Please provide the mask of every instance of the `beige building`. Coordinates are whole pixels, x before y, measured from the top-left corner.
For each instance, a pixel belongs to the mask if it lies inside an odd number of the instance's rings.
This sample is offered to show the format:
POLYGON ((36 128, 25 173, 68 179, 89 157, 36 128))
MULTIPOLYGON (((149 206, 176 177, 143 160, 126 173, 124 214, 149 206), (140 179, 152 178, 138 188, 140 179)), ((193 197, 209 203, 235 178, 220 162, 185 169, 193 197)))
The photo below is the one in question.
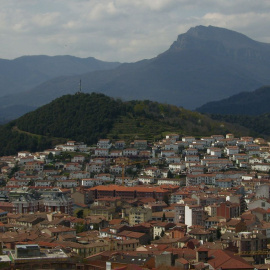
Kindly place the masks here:
POLYGON ((129 214, 129 222, 130 226, 141 223, 146 222, 152 219, 152 210, 148 208, 136 207, 134 207, 130 209, 129 214))

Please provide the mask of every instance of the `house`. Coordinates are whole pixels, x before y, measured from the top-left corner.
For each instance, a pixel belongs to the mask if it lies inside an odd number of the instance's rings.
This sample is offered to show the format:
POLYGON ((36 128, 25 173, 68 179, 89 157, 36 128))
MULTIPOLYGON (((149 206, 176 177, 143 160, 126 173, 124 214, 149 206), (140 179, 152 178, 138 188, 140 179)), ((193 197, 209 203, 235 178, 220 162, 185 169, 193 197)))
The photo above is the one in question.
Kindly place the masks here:
POLYGON ((64 165, 64 169, 68 171, 80 171, 82 167, 82 164, 78 163, 70 162, 71 163, 67 163, 64 165))
POLYGON ((191 143, 195 141, 195 137, 189 136, 185 136, 187 137, 182 137, 182 141, 185 142, 191 143))
POLYGON ((214 185, 216 180, 215 175, 213 174, 202 174, 194 175, 189 174, 186 178, 186 185, 189 186, 194 186, 202 184, 210 185, 214 185))
POLYGON ((157 237, 162 237, 165 233, 165 232, 171 228, 175 227, 175 224, 174 223, 162 222, 156 222, 158 223, 154 224, 153 229, 153 238, 155 239, 157 237))
POLYGON ((140 175, 138 178, 138 180, 140 183, 148 185, 148 184, 152 184, 156 181, 155 180, 154 178, 150 176, 140 175))
POLYGON ((171 150, 175 152, 175 153, 178 152, 179 148, 179 145, 176 143, 166 143, 164 146, 164 150, 171 150))
POLYGON ((86 170, 90 172, 91 173, 100 173, 105 171, 105 165, 102 163, 93 162, 89 163, 86 167, 86 170))
POLYGON ((174 155, 172 156, 166 156, 165 159, 168 164, 176 163, 180 163, 181 161, 181 160, 180 156, 174 155))
POLYGON ((166 137, 166 139, 173 139, 178 140, 179 138, 179 134, 167 134, 166 137))
POLYGON ((201 141, 194 141, 196 142, 191 142, 193 143, 189 144, 189 148, 197 149, 199 150, 203 150, 206 146, 205 142, 201 141))
POLYGON ((256 171, 269 172, 270 170, 270 164, 268 163, 253 163, 255 164, 251 164, 251 169, 256 171))
POLYGON ((127 157, 132 156, 137 156, 138 154, 138 150, 135 148, 127 148, 123 150, 123 156, 127 157))
POLYGON ((97 147, 101 149, 110 149, 112 145, 112 144, 109 139, 100 139, 97 144, 97 147))
POLYGON ((175 151, 173 150, 162 150, 161 153, 161 157, 166 157, 164 158, 171 156, 175 156, 175 151))
POLYGON ((213 142, 214 144, 215 139, 211 137, 202 137, 201 140, 206 143, 204 144, 207 146, 211 146, 212 144, 213 142))
POLYGON ((115 144, 115 148, 118 149, 124 149, 125 147, 125 141, 123 140, 119 140, 121 141, 116 141, 115 144))
POLYGON ((227 155, 229 156, 234 155, 239 153, 239 147, 237 146, 229 146, 225 147, 225 150, 224 150, 227 155))
POLYGON ((68 179, 66 180, 59 180, 56 182, 56 186, 59 187, 63 187, 68 188, 77 187, 78 185, 78 181, 76 180, 68 179))
POLYGON ((167 178, 159 178, 161 179, 157 179, 157 185, 174 185, 179 186, 183 185, 185 180, 183 179, 167 178))
POLYGON ((216 186, 222 188, 230 188, 234 186, 234 180, 232 179, 216 179, 215 182, 216 186))
POLYGON ((221 148, 213 147, 207 149, 207 154, 210 154, 208 155, 219 157, 217 158, 221 157, 222 153, 222 152, 221 148))
POLYGON ((186 164, 184 163, 172 163, 170 164, 169 165, 169 169, 170 171, 175 173, 179 172, 179 173, 185 170, 186 168, 186 164))
POLYGON ((96 149, 95 150, 95 156, 101 156, 99 157, 105 156, 109 156, 109 149, 107 148, 98 148, 96 149))
POLYGON ((134 148, 141 150, 142 149, 146 149, 147 147, 147 140, 134 140, 134 148))
POLYGON ((111 150, 109 155, 112 157, 121 157, 123 153, 122 150, 111 150))
POLYGON ((156 167, 148 167, 144 169, 144 173, 149 176, 153 177, 157 177, 160 176, 161 172, 160 169, 159 169, 156 167))
POLYGON ((185 155, 189 156, 192 155, 198 155, 198 149, 190 148, 184 150, 185 155))
POLYGON ((54 180, 49 180, 43 179, 45 180, 36 180, 35 182, 35 186, 38 187, 52 187, 54 184, 54 180))
POLYGON ((195 228, 191 229, 188 233, 189 235, 195 239, 205 241, 203 242, 209 241, 210 238, 214 239, 213 231, 212 233, 210 230, 206 230, 199 228, 195 228))
POLYGON ((58 239, 59 235, 62 235, 71 234, 75 236, 76 236, 76 229, 72 228, 69 228, 65 226, 58 226, 56 227, 51 227, 43 229, 42 232, 46 233, 47 234, 52 237, 55 237, 55 239, 58 239))
POLYGON ((85 156, 79 155, 75 156, 71 159, 71 162, 78 163, 83 163, 85 160, 85 156))
POLYGON ((92 187, 100 185, 103 185, 104 182, 107 182, 102 179, 94 178, 85 178, 87 179, 82 179, 81 184, 82 187, 92 187))
POLYGON ((264 209, 265 210, 269 209, 270 208, 270 204, 267 199, 266 199, 260 198, 262 199, 256 199, 250 202, 247 206, 249 210, 251 210, 259 207, 264 209))

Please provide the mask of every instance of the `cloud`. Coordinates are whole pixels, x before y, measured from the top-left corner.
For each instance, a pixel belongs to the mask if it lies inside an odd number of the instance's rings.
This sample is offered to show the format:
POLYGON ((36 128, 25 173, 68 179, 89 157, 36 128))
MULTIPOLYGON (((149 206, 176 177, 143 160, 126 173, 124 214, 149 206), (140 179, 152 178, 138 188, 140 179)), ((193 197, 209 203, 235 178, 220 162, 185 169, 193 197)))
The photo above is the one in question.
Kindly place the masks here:
POLYGON ((131 0, 48 0, 44 1, 28 0, 21 1, 11 0, 1 2, 0 18, 1 58, 14 58, 22 55, 41 54, 53 55, 68 54, 83 57, 93 56, 99 59, 110 61, 133 61, 153 57, 169 48, 178 35, 197 25, 211 25, 224 27, 241 32, 254 39, 270 43, 268 32, 270 25, 270 1, 232 0, 131 0))

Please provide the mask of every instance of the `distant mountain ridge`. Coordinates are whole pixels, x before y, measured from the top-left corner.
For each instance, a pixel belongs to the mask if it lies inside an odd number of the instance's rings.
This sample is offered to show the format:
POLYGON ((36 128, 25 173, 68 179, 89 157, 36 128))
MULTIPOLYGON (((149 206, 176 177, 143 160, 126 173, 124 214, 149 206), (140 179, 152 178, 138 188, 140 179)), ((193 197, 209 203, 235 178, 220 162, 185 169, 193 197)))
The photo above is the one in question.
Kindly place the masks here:
POLYGON ((37 107, 47 103, 56 98, 66 94, 73 94, 77 89, 78 81, 82 79, 83 91, 87 93, 95 92, 102 93, 112 97, 122 98, 124 100, 149 100, 181 106, 188 109, 194 109, 208 102, 223 99, 244 91, 251 91, 264 85, 270 84, 270 44, 258 42, 251 39, 242 34, 227 29, 210 26, 198 26, 192 28, 184 34, 179 35, 177 40, 172 44, 168 50, 154 58, 133 63, 123 64, 116 68, 110 70, 96 71, 79 75, 58 77, 43 83, 28 91, 4 97, 0 101, 0 117, 2 108, 20 104, 26 106, 33 106, 37 107))
POLYGON ((56 77, 63 76, 67 76, 86 73, 91 71, 109 69, 117 67, 120 63, 112 62, 106 62, 98 60, 92 57, 82 58, 67 55, 59 56, 54 56, 37 55, 33 56, 23 56, 12 60, 0 59, 0 96, 4 96, 10 94, 22 92, 30 89, 44 82, 56 77))
POLYGON ((195 110, 204 113, 217 114, 240 115, 259 115, 267 113, 270 114, 270 86, 265 86, 251 92, 243 92, 232 96, 227 99, 219 100, 221 101, 211 102, 207 103, 200 107, 195 110))

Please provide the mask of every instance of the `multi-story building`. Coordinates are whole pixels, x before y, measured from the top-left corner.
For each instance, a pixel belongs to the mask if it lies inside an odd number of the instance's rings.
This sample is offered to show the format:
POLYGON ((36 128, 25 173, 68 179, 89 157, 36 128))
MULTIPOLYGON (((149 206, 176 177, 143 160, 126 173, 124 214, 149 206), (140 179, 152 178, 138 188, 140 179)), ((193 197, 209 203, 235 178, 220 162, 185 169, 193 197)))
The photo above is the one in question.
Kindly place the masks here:
POLYGON ((60 192, 52 192, 54 193, 43 195, 42 198, 42 203, 45 212, 59 212, 71 215, 73 214, 73 202, 72 198, 60 192))
POLYGON ((129 224, 132 226, 137 224, 146 222, 152 219, 152 210, 148 208, 136 207, 134 207, 130 209, 129 214, 129 224))
POLYGON ((233 218, 239 217, 240 213, 240 204, 236 203, 232 203, 228 201, 221 203, 217 207, 217 216, 220 216, 226 218, 227 220, 233 218))
POLYGON ((185 223, 188 227, 194 225, 199 225, 204 226, 204 222, 205 212, 202 206, 198 205, 185 205, 185 223))
POLYGON ((163 188, 157 187, 149 187, 139 186, 129 187, 114 185, 109 185, 103 186, 104 185, 100 186, 93 187, 89 189, 90 193, 91 200, 93 200, 106 197, 119 197, 123 199, 145 198, 147 197, 149 198, 153 198, 159 200, 164 200, 164 197, 169 194, 168 191, 161 189, 163 188))

